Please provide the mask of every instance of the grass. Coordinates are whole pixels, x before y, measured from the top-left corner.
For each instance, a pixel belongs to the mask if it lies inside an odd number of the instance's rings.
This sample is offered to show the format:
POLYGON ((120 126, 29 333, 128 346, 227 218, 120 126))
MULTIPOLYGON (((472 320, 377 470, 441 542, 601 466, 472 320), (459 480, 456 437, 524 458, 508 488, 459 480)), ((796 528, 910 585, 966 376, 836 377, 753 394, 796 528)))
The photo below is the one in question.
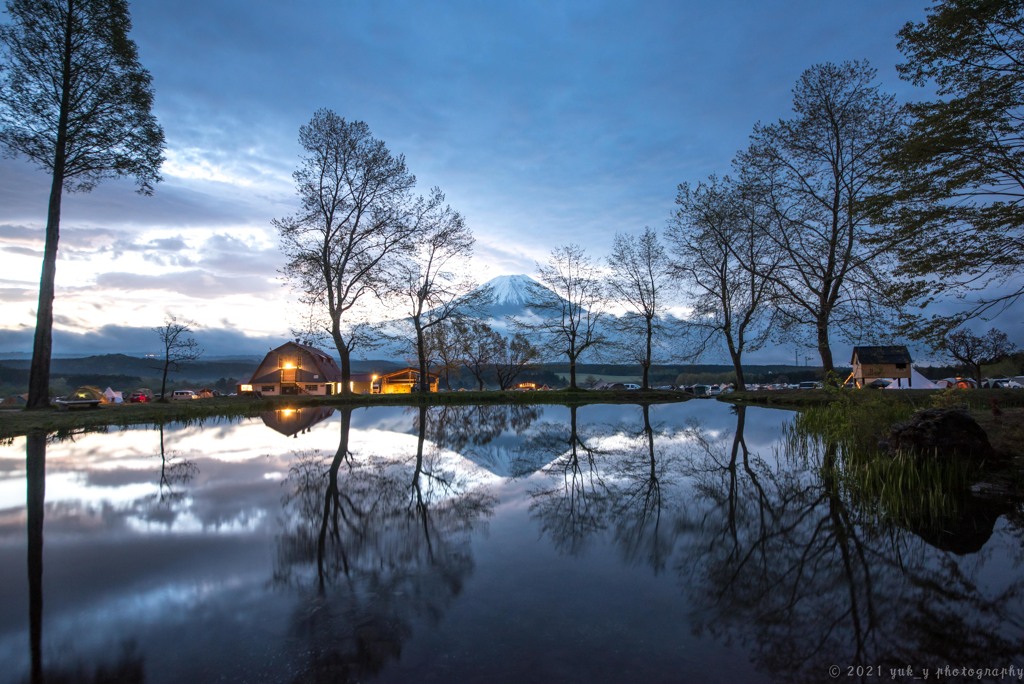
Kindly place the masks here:
POLYGON ((798 398, 805 406, 785 430, 783 442, 790 454, 818 454, 823 480, 833 480, 862 519, 879 523, 893 523, 911 529, 945 529, 950 521, 962 516, 972 485, 978 481, 987 481, 993 474, 990 468, 963 459, 931 458, 902 451, 891 453, 879 447, 879 442, 887 438, 892 426, 911 417, 918 409, 932 407, 966 408, 985 430, 994 449, 1015 459, 1012 479, 1019 480, 1024 464, 1024 405, 1024 393, 1012 390, 1005 391, 897 392, 822 390, 814 406, 808 399, 798 398), (992 410, 994 399, 999 408, 998 413, 992 410))
MULTIPOLYGON (((860 438, 866 441, 877 440, 895 423, 906 419, 916 410, 935 407, 964 408, 985 430, 993 447, 999 452, 1013 457, 1024 467, 1024 390, 1014 389, 972 390, 902 390, 896 391, 824 389, 820 390, 790 390, 729 393, 721 396, 720 400, 740 404, 799 411, 803 415, 818 408, 832 406, 831 411, 848 416, 851 424, 859 426, 860 438), (995 415, 994 406, 998 409, 999 415, 995 415)), ((835 423, 822 416, 822 421, 835 423)), ((816 420, 812 415, 808 420, 816 420)))
POLYGON ((247 417, 282 407, 326 406, 341 407, 500 404, 547 404, 576 405, 617 403, 630 404, 679 402, 690 397, 682 392, 664 391, 554 390, 550 391, 485 391, 449 392, 430 394, 346 395, 327 397, 300 396, 267 398, 243 397, 203 399, 165 403, 102 405, 95 409, 58 410, 54 408, 34 411, 19 409, 0 409, 0 440, 36 432, 57 433, 108 426, 124 427, 145 424, 188 423, 214 417, 247 417))

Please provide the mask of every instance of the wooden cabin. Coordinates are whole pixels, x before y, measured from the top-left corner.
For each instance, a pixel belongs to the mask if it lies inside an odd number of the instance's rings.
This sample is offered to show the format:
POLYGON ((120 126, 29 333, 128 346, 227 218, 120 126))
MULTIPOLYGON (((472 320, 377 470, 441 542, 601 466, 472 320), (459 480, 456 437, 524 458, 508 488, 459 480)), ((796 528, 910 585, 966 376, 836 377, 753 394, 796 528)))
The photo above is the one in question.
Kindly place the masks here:
POLYGON ((296 342, 288 342, 283 345, 268 352, 248 383, 239 386, 240 393, 251 392, 264 396, 299 395, 332 395, 341 391, 342 372, 334 359, 326 353, 314 347, 296 342))
MULTIPOLYGON (((403 393, 410 393, 420 384, 420 372, 418 368, 409 367, 377 376, 373 376, 371 392, 380 394, 403 393)), ((438 392, 439 376, 428 372, 428 386, 430 392, 438 392)))
POLYGON ((852 370, 851 376, 857 388, 863 388, 878 379, 890 379, 902 386, 904 384, 911 386, 911 369, 912 359, 906 346, 900 345, 890 346, 854 346, 851 360, 852 370))

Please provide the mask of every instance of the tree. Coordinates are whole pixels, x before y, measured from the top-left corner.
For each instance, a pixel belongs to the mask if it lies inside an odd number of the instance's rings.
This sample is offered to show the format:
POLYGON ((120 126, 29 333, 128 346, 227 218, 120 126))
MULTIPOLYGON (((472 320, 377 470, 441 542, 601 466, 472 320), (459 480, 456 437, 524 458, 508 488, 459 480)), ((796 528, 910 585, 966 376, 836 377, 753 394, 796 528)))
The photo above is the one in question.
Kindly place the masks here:
POLYGON ((484 321, 473 320, 458 324, 456 330, 460 341, 460 353, 463 365, 477 381, 479 390, 484 390, 488 371, 498 363, 504 352, 506 346, 503 337, 484 321))
POLYGON ((539 359, 540 353, 524 334, 516 332, 509 339, 501 338, 502 350, 494 364, 495 372, 500 390, 509 390, 515 381, 528 367, 539 359))
POLYGON ((429 389, 429 370, 432 359, 429 330, 462 314, 476 306, 483 295, 473 293, 474 283, 464 272, 472 253, 475 239, 460 214, 444 204, 445 196, 438 188, 434 188, 429 198, 422 198, 417 202, 411 256, 399 264, 396 285, 409 307, 409 316, 415 332, 415 349, 420 374, 421 392, 429 389))
POLYGON ((598 268, 579 245, 571 244, 553 250, 545 267, 538 264, 540 283, 545 287, 531 286, 532 301, 530 306, 540 317, 540 321, 518 325, 541 336, 543 346, 555 353, 566 356, 569 363, 570 389, 577 390, 576 373, 578 360, 586 351, 604 342, 604 337, 598 332, 606 297, 598 268))
POLYGON ((833 331, 840 331, 852 339, 859 337, 866 321, 878 321, 893 300, 887 298, 880 272, 887 272, 885 258, 890 245, 881 241, 869 247, 865 238, 880 232, 871 221, 870 200, 881 192, 877 170, 882 159, 902 125, 902 114, 893 97, 882 93, 874 82, 876 73, 866 62, 827 63, 805 70, 794 89, 793 118, 768 125, 756 125, 749 146, 736 160, 742 182, 755 190, 772 214, 773 224, 767 233, 780 255, 778 263, 762 275, 770 279, 779 293, 780 314, 791 330, 810 330, 826 373, 835 370, 830 342, 833 331))
POLYGON ((163 349, 162 373, 160 401, 167 402, 166 384, 169 371, 179 371, 182 363, 197 360, 202 355, 203 351, 192 335, 192 328, 197 324, 187 320, 179 320, 176 316, 170 315, 166 319, 164 325, 153 329, 159 338, 163 349))
POLYGON ((4 51, 0 72, 0 145, 11 153, 25 156, 51 175, 33 354, 30 370, 28 409, 48 407, 56 265, 63 191, 89 191, 105 178, 134 176, 141 194, 151 194, 163 159, 164 133, 151 112, 153 97, 150 74, 139 64, 135 43, 128 38, 131 26, 127 0, 7 0, 6 7, 11 22, 0 26, 0 43, 4 51))
POLYGON ((457 326, 457 319, 452 319, 431 327, 426 333, 428 346, 434 351, 438 365, 437 371, 443 377, 446 389, 451 390, 451 371, 461 366, 461 354, 457 326))
POLYGON ((996 329, 991 329, 983 335, 979 336, 966 329, 961 328, 949 334, 945 339, 943 345, 952 357, 964 365, 980 387, 982 379, 981 366, 996 363, 1012 353, 1015 349, 1015 345, 1009 340, 1006 333, 996 329))
POLYGON ((298 292, 303 303, 326 311, 325 328, 329 332, 340 355, 343 393, 350 392, 351 350, 360 343, 359 326, 368 296, 383 297, 388 291, 389 261, 409 251, 416 225, 412 215, 414 206, 409 195, 416 178, 408 172, 403 155, 394 156, 383 142, 373 137, 366 122, 349 121, 326 109, 317 110, 308 124, 301 126, 299 140, 304 152, 294 176, 302 212, 274 221, 287 262, 283 274, 298 292))
POLYGON ((908 61, 898 67, 903 78, 919 86, 934 85, 940 99, 910 105, 911 123, 906 135, 887 161, 887 167, 899 177, 899 191, 886 199, 900 239, 901 271, 913 281, 924 305, 942 293, 979 296, 948 328, 1017 300, 1024 292, 1019 274, 1024 263, 1024 1, 939 0, 931 7, 926 22, 906 24, 900 32, 899 47, 908 61))
POLYGON ((642 388, 648 390, 650 370, 653 360, 653 338, 658 326, 659 318, 664 312, 663 294, 670 285, 670 275, 667 257, 655 231, 646 226, 641 235, 616 234, 608 264, 610 272, 608 281, 611 293, 626 305, 631 315, 620 317, 616 322, 621 331, 633 339, 640 337, 643 341, 639 348, 629 345, 638 351, 637 356, 642 369, 642 388))
POLYGON ((742 358, 745 351, 755 351, 764 345, 772 332, 776 309, 772 304, 774 289, 770 275, 774 272, 779 257, 768 234, 770 218, 751 191, 727 177, 721 180, 713 176, 692 188, 684 183, 679 186, 676 202, 679 207, 670 223, 668 238, 673 246, 672 272, 688 289, 693 310, 692 320, 711 335, 720 335, 724 338, 736 375, 736 389, 743 392, 745 385, 742 358))

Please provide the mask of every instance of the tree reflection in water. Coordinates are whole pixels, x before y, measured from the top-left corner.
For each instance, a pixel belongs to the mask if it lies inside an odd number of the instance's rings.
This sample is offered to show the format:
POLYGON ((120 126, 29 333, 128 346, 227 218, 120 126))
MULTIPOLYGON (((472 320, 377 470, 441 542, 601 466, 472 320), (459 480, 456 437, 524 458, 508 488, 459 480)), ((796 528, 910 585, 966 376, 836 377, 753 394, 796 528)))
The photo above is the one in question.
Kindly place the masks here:
POLYGON ((284 500, 285 533, 279 539, 274 579, 278 584, 295 586, 307 594, 300 613, 294 616, 293 633, 307 643, 308 662, 299 664, 295 681, 347 681, 361 679, 380 671, 391 659, 397 659, 416 619, 439 620, 473 569, 470 536, 493 511, 494 499, 483 492, 473 491, 452 472, 441 471, 439 448, 427 440, 428 431, 437 430, 441 412, 420 406, 417 415, 417 451, 407 457, 363 458, 349 450, 352 409, 341 409, 339 446, 330 461, 319 452, 298 452, 287 482, 289 493, 284 500))
POLYGON ((573 555, 580 553, 589 538, 605 528, 610 493, 600 471, 600 452, 589 444, 590 436, 578 429, 578 407, 569 406, 570 420, 567 426, 560 423, 544 423, 524 445, 520 466, 523 472, 531 472, 545 463, 541 471, 556 482, 553 486, 532 491, 531 515, 540 522, 542 533, 548 536, 560 551, 573 555))
POLYGON ((831 665, 880 665, 886 668, 960 663, 977 665, 1010 662, 1024 654, 1020 573, 1004 587, 986 587, 977 577, 986 555, 968 559, 938 551, 903 529, 876 525, 876 520, 852 505, 841 478, 843 464, 837 460, 835 447, 819 439, 784 443, 772 463, 749 451, 743 438, 745 407, 737 408, 737 427, 731 439, 703 439, 703 457, 694 463, 698 497, 706 504, 700 519, 693 521, 689 555, 677 565, 683 584, 693 595, 696 628, 745 645, 760 668, 788 681, 820 681, 831 665))
POLYGON ((532 490, 531 515, 539 522, 541 529, 561 552, 576 555, 586 548, 588 540, 608 531, 627 562, 649 564, 657 573, 664 569, 672 555, 686 503, 682 487, 685 446, 690 430, 684 430, 684 438, 652 425, 649 405, 639 405, 642 422, 638 430, 635 424, 589 425, 581 428, 576 407, 567 407, 571 417, 568 423, 546 423, 525 444, 521 461, 524 472, 539 468, 555 484, 532 490))
POLYGON ((51 438, 59 440, 74 439, 75 431, 49 436, 45 433, 33 432, 26 436, 26 479, 27 559, 29 597, 29 634, 30 664, 29 681, 33 684, 55 683, 121 682, 128 684, 146 681, 144 660, 133 641, 124 642, 117 657, 109 662, 85 663, 55 663, 45 669, 43 662, 43 606, 44 602, 43 583, 44 572, 43 559, 46 464, 47 443, 51 438))

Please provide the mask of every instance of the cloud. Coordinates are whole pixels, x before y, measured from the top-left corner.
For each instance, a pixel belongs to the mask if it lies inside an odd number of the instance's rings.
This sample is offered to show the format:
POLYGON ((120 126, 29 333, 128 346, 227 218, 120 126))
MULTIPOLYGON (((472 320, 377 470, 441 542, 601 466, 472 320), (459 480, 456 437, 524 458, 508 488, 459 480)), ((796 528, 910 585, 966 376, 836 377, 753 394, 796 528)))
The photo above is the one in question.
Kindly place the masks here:
POLYGON ((0 301, 9 303, 22 302, 35 302, 38 298, 38 292, 32 289, 23 287, 6 287, 0 284, 0 301))
MULTIPOLYGON (((63 356, 120 353, 139 355, 158 352, 160 344, 156 334, 152 328, 112 325, 107 325, 92 331, 76 333, 58 328, 54 330, 54 354, 63 356)), ((281 345, 288 336, 250 336, 237 329, 221 329, 209 330, 199 327, 194 332, 195 338, 204 351, 204 356, 234 356, 263 355, 268 349, 281 345)), ((0 328, 0 350, 31 350, 34 331, 31 327, 16 330, 0 328)))
POLYGON ((260 294, 280 290, 280 285, 271 279, 217 275, 201 269, 195 269, 156 275, 151 275, 127 272, 110 272, 98 274, 96 278, 97 287, 104 289, 136 291, 143 290, 163 290, 187 297, 206 299, 215 299, 238 294, 258 296, 260 294))

